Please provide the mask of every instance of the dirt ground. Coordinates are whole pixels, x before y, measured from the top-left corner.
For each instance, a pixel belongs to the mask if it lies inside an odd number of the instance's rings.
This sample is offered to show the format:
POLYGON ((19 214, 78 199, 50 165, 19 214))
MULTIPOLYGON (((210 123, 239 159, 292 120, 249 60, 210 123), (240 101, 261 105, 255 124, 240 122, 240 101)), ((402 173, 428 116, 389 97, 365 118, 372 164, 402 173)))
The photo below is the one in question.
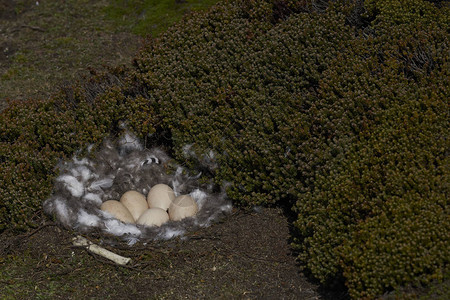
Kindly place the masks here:
POLYGON ((0 111, 5 108, 7 99, 20 100, 30 98, 46 98, 65 84, 72 84, 84 76, 89 74, 89 68, 97 69, 129 63, 139 49, 141 37, 131 33, 124 28, 120 28, 110 20, 106 19, 103 13, 104 7, 111 1, 105 0, 42 0, 38 1, 24 0, 0 0, 0 111))
POLYGON ((289 225, 282 211, 274 208, 260 208, 256 210, 236 210, 229 216, 212 226, 173 240, 154 242, 146 245, 138 244, 131 247, 104 237, 87 236, 90 240, 114 252, 132 259, 131 263, 124 267, 117 266, 101 257, 90 253, 86 250, 72 246, 72 239, 78 234, 61 228, 44 218, 42 227, 28 233, 16 235, 7 232, 0 235, 0 279, 0 295, 15 295, 11 299, 162 299, 346 299, 345 294, 322 292, 317 285, 309 281, 302 275, 289 246, 289 225))

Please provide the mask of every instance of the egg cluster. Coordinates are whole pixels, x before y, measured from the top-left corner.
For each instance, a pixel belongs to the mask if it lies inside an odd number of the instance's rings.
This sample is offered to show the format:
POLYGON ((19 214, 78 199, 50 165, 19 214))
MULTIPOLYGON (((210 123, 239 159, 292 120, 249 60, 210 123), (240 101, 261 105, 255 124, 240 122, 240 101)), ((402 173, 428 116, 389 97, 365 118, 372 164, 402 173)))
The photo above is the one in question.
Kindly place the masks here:
POLYGON ((176 197, 172 188, 165 184, 156 184, 150 190, 146 197, 142 193, 132 190, 125 192, 121 197, 119 201, 115 200, 108 200, 102 203, 100 209, 110 214, 124 223, 158 227, 170 220, 175 221, 179 221, 187 217, 192 217, 198 212, 199 208, 195 200, 188 195, 181 195, 176 197))

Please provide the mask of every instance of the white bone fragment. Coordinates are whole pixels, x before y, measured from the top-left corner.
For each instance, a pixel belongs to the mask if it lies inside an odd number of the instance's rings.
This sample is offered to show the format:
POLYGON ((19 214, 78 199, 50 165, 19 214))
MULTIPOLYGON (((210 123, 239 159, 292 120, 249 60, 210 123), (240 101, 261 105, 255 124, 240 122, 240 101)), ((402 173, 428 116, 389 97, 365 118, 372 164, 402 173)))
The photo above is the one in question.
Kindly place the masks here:
POLYGON ((85 238, 81 236, 78 236, 73 239, 73 245, 75 246, 84 247, 89 251, 95 254, 99 255, 108 259, 111 260, 117 264, 121 265, 125 265, 131 261, 131 258, 124 257, 114 253, 95 244, 89 241, 85 238))

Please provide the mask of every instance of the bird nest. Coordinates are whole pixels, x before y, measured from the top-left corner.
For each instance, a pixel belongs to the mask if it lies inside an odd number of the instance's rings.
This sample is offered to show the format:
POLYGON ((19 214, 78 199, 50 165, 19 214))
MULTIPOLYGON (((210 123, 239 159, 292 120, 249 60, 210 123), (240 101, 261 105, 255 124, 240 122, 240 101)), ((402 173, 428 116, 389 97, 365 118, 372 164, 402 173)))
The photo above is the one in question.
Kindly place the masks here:
POLYGON ((44 202, 44 211, 53 216, 63 226, 83 233, 96 232, 119 237, 131 245, 139 241, 145 242, 157 239, 168 239, 182 235, 188 231, 208 226, 217 219, 231 211, 231 203, 227 199, 223 187, 219 188, 211 183, 200 183, 200 173, 193 175, 188 170, 177 164, 162 150, 158 148, 145 148, 133 134, 126 132, 122 137, 114 140, 106 140, 99 150, 82 158, 74 156, 72 160, 61 163, 59 167, 60 173, 56 179, 51 197, 44 202), (119 200, 123 194, 129 191, 136 191, 146 196, 154 185, 165 184, 172 188, 175 196, 188 195, 193 199, 198 207, 198 211, 194 216, 184 218, 178 221, 169 221, 159 226, 149 226, 122 222, 111 214, 101 209, 102 204, 109 200, 119 200))

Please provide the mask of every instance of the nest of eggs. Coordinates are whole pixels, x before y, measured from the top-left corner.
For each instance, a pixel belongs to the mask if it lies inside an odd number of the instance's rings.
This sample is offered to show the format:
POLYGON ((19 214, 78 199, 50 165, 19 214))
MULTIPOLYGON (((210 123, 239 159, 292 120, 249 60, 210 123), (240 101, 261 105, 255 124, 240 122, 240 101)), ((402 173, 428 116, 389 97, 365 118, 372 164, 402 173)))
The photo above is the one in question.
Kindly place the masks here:
POLYGON ((85 233, 99 231, 105 234, 119 237, 130 244, 158 239, 168 239, 182 235, 187 231, 207 226, 232 210, 231 203, 227 200, 224 190, 211 183, 199 183, 200 174, 192 175, 184 168, 174 163, 165 152, 157 148, 147 149, 130 133, 126 133, 119 140, 106 140, 100 150, 86 158, 75 157, 70 161, 62 163, 59 167, 60 175, 56 178, 52 196, 44 202, 44 211, 55 218, 64 227, 85 233))

